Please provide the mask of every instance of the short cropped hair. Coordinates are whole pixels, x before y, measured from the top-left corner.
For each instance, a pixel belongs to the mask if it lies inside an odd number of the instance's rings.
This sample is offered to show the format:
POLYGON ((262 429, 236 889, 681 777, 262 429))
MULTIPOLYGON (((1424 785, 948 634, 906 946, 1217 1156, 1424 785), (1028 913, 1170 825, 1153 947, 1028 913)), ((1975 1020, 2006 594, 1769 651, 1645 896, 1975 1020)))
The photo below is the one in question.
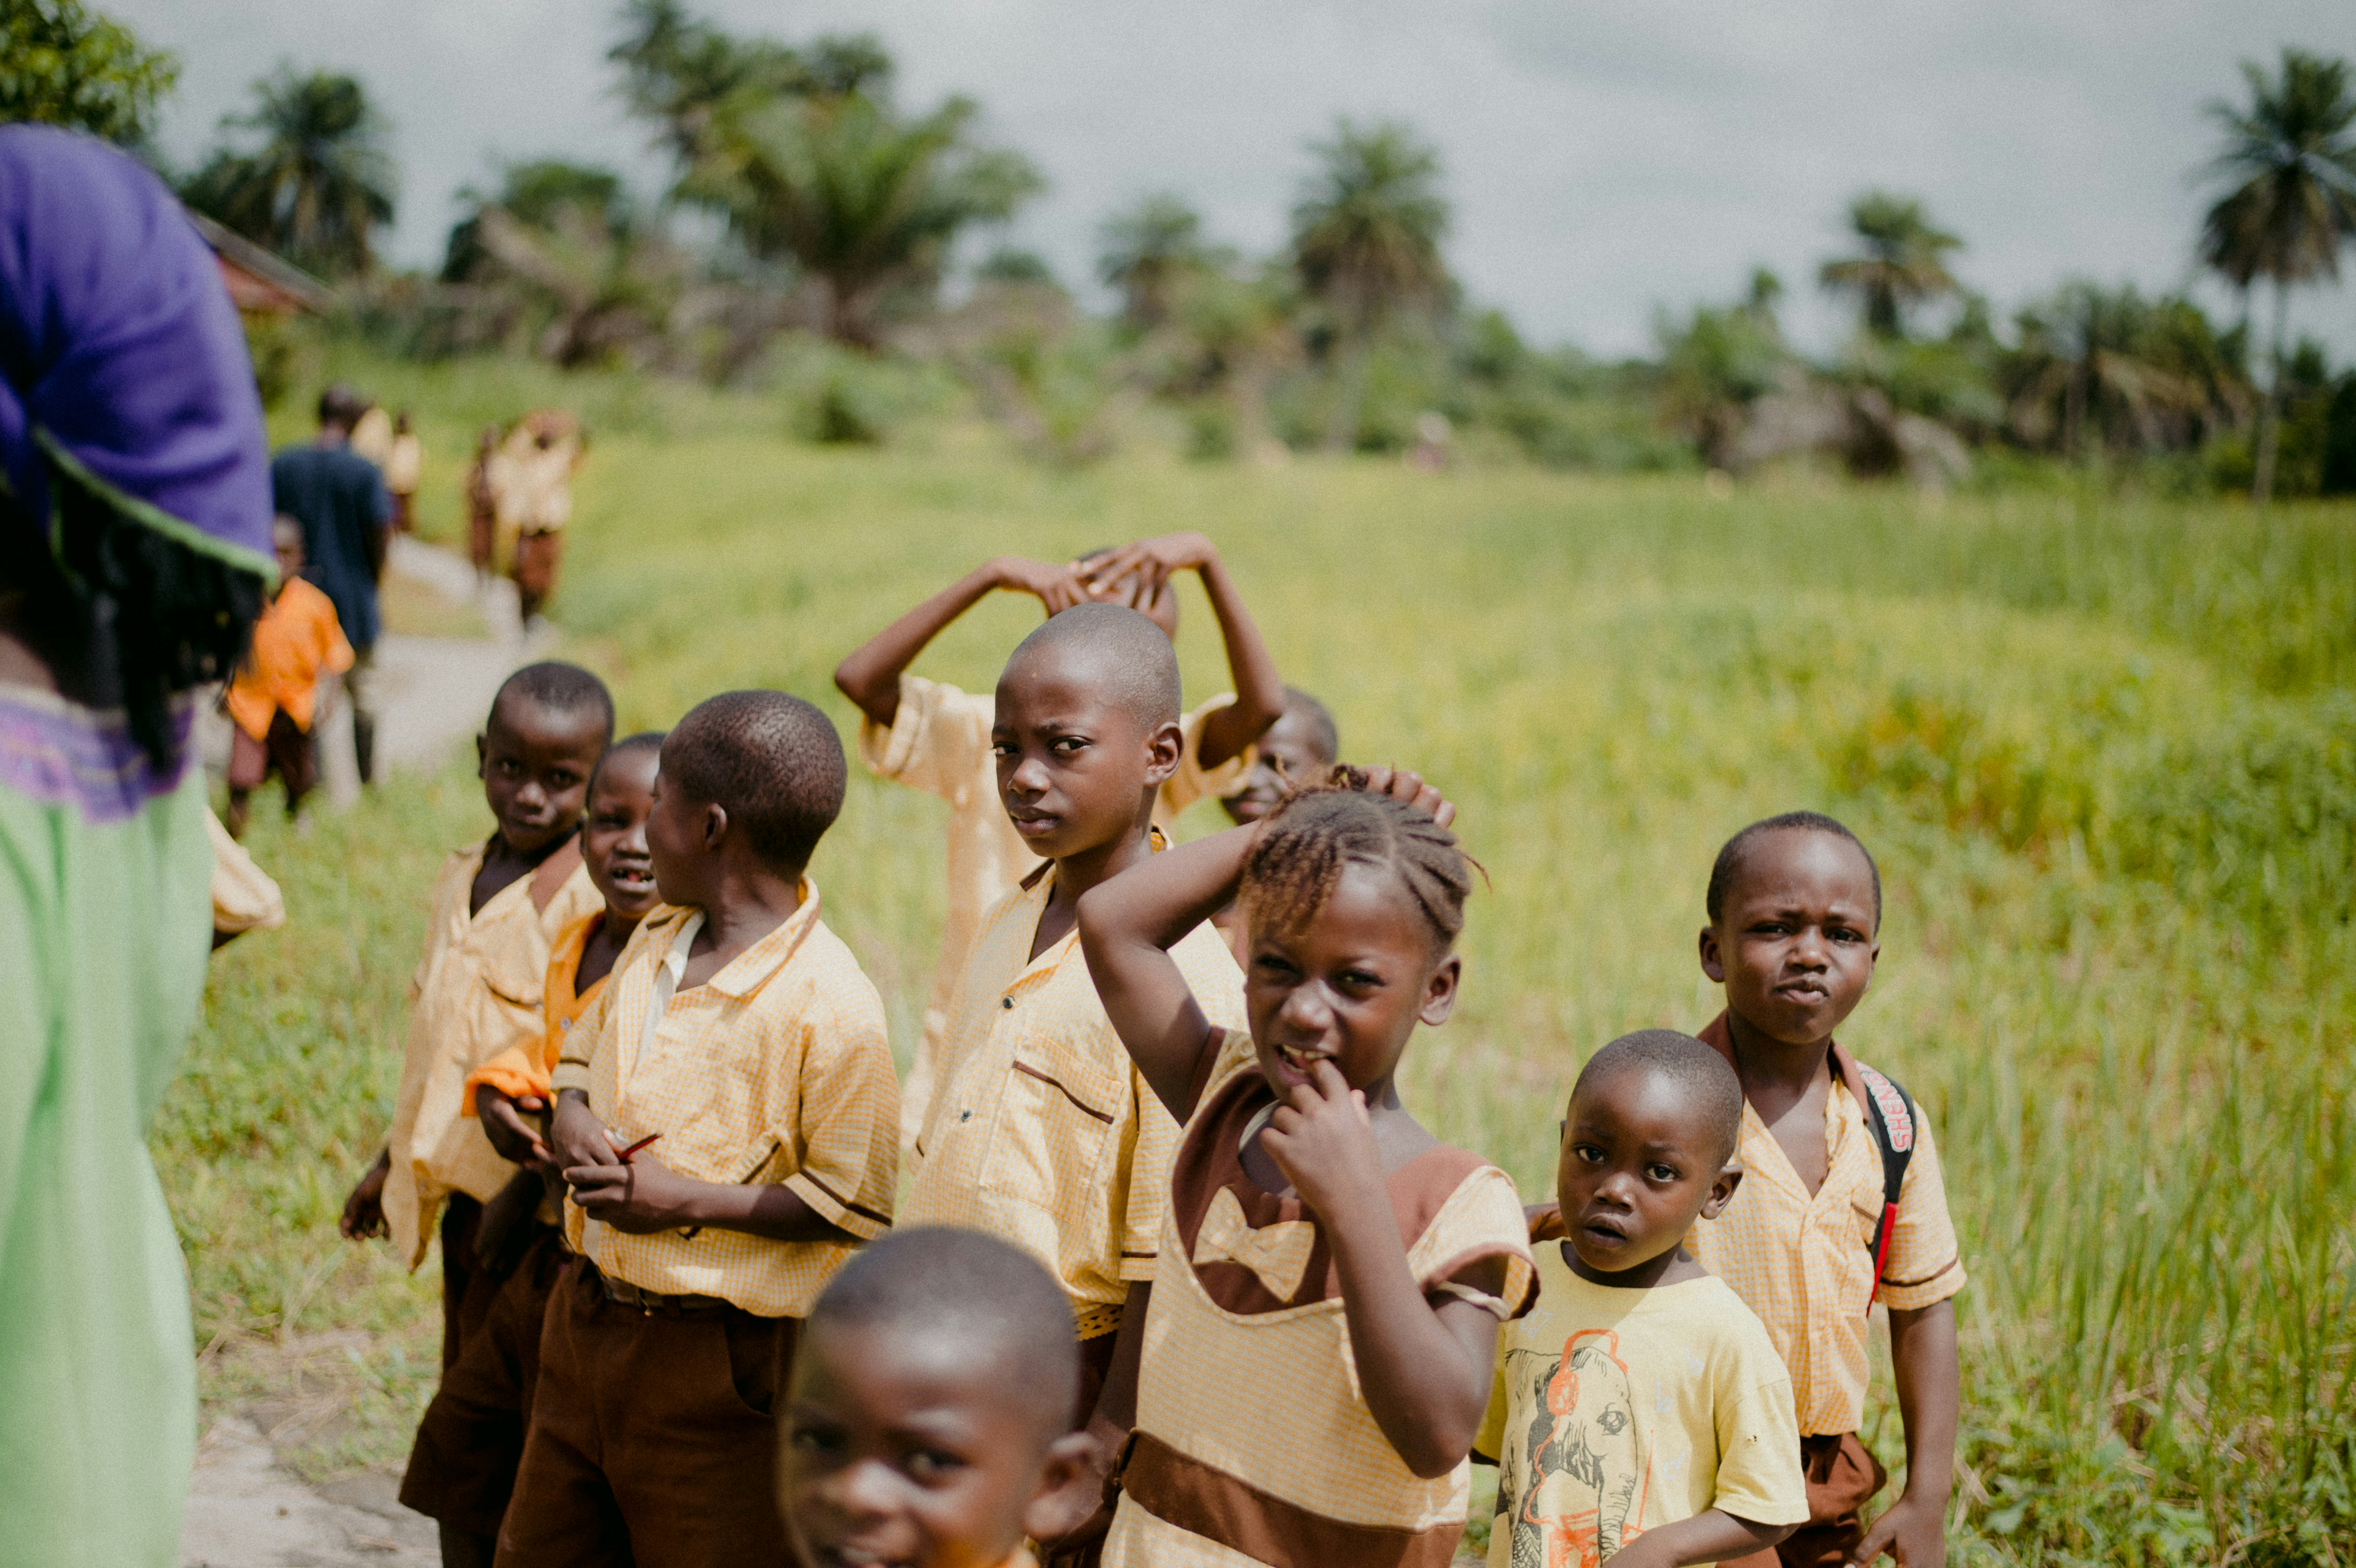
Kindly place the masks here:
POLYGON ((1601 1083, 1630 1071, 1672 1084, 1690 1115, 1692 1134, 1715 1145, 1717 1165, 1724 1166, 1739 1145, 1743 1100, 1740 1078, 1718 1050, 1692 1036, 1668 1029, 1648 1029, 1622 1036, 1600 1049, 1584 1064, 1573 1090, 1573 1100, 1591 1083, 1601 1083))
POLYGON ((606 764, 618 756, 634 753, 655 753, 658 757, 666 736, 666 731, 640 731, 613 742, 606 749, 590 776, 589 784, 590 794, 594 795, 598 779, 606 764))
POLYGON ((1299 718, 1310 730, 1313 743, 1322 760, 1329 764, 1339 761, 1340 750, 1337 725, 1330 711, 1316 697, 1288 684, 1284 689, 1283 712, 1285 715, 1299 718))
POLYGON ((1716 856, 1706 890, 1706 914, 1714 926, 1721 918, 1727 895, 1743 870, 1749 855, 1760 838, 1781 832, 1810 832, 1832 835, 1852 843, 1867 862, 1871 881, 1875 923, 1878 929, 1882 909, 1882 889, 1877 862, 1854 832, 1837 819, 1815 811, 1796 810, 1751 823, 1728 840, 1716 856))
POLYGON ((1149 729, 1180 720, 1183 692, 1176 655, 1170 639, 1149 617, 1125 606, 1092 602, 1076 605, 1049 618, 1020 643, 1005 667, 1010 673, 1030 658, 1070 650, 1095 662, 1094 675, 1104 692, 1149 729))
POLYGON ((348 383, 337 382, 329 385, 321 392, 317 405, 318 422, 323 425, 338 425, 348 430, 356 425, 372 405, 372 402, 348 383))
POLYGON ((615 707, 609 689, 594 673, 569 662, 547 660, 523 666, 510 674, 498 689, 489 714, 494 723, 509 702, 526 703, 552 714, 594 713, 601 722, 603 742, 610 743, 615 723, 615 707))
POLYGON ((893 1342, 906 1342, 935 1337, 959 1338, 1002 1366, 1008 1374, 1005 1397, 1028 1408, 1046 1436, 1058 1434, 1067 1425, 1080 1389, 1080 1359, 1068 1298, 1051 1274, 1028 1252, 997 1238, 962 1229, 921 1226, 896 1230, 856 1252, 821 1293, 809 1316, 811 1326, 830 1324, 881 1331, 893 1342))
POLYGON ((769 689, 723 693, 694 707, 668 736, 663 749, 664 778, 696 800, 721 805, 733 822, 742 825, 755 854, 773 868, 798 874, 806 868, 815 848, 841 810, 847 784, 846 757, 834 725, 821 711, 800 698, 769 689))
POLYGON ((1333 779, 1293 793, 1269 815, 1243 865, 1237 901, 1253 926, 1269 920, 1277 929, 1296 929, 1312 918, 1332 896, 1346 865, 1353 863, 1390 869, 1398 878, 1427 923, 1437 947, 1444 952, 1461 932, 1475 864, 1462 851, 1453 834, 1427 812, 1394 797, 1352 787, 1362 779, 1338 768, 1333 779))

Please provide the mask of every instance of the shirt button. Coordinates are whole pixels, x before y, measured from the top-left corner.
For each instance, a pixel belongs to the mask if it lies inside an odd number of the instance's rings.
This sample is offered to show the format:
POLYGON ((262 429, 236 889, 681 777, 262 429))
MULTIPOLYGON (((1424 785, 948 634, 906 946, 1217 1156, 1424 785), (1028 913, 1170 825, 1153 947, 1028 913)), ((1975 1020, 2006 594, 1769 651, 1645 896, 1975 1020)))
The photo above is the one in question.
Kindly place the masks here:
POLYGON ((1014 1000, 1011 994, 1002 997, 1002 1007, 1011 1010, 1015 1006, 1014 1000))
POLYGON ((969 1121, 972 1113, 969 1109, 961 1112, 959 1119, 960 1122, 966 1122, 969 1121))

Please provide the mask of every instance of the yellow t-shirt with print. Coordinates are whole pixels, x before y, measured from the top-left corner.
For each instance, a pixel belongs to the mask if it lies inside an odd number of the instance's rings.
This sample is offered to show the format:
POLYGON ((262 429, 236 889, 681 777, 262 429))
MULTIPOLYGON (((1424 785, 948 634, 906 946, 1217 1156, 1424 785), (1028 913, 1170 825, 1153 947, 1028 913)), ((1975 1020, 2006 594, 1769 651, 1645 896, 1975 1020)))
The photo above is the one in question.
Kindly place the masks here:
POLYGON ((1798 1524, 1809 1518, 1790 1377, 1758 1318, 1723 1282, 1709 1276, 1645 1290, 1601 1286, 1578 1276, 1565 1262, 1561 1244, 1537 1249, 1540 1294, 1536 1309, 1501 1330, 1491 1402, 1474 1447, 1499 1461, 1500 1477, 1488 1563, 1498 1568, 1519 1563, 1600 1562, 1642 1533, 1716 1509, 1757 1524, 1798 1524))

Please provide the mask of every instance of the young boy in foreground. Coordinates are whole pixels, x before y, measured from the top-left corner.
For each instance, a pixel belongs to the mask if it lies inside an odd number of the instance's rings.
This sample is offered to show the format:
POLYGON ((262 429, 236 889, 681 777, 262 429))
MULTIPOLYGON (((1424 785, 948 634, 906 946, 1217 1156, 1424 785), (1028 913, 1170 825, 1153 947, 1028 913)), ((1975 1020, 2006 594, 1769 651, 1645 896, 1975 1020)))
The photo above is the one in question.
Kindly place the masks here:
POLYGON ((566 1238, 579 1259, 550 1298, 523 1462, 499 1540, 498 1563, 516 1568, 637 1563, 719 1568, 789 1560, 775 1499, 775 1397, 792 1361, 801 1320, 856 1245, 888 1230, 896 1177, 897 1091, 881 1001, 848 949, 824 924, 806 866, 844 799, 845 758, 830 721, 809 703, 777 692, 726 693, 694 708, 665 739, 647 834, 655 881, 666 905, 639 925, 599 998, 571 1033, 553 1076, 559 1104, 550 1143, 570 1188, 566 1238))
MULTIPOLYGON (((1076 906, 1087 890, 1151 857, 1160 836, 1151 822, 1156 792, 1181 763, 1180 689, 1175 652, 1165 634, 1137 610, 1087 603, 1055 615, 1019 646, 999 682, 991 737, 1000 797, 1029 851, 1048 862, 985 914, 962 962, 941 1044, 940 1081, 916 1144, 907 1222, 964 1226, 1018 1244, 1048 1265, 1070 1299, 1087 1371, 1075 1418, 1089 1422, 1109 1455, 1128 1435, 1137 1352, 1180 1130, 1133 1067, 1106 1013, 1076 942, 1076 906)), ((1175 940, 1170 956, 1204 1012, 1222 1027, 1244 1027, 1241 977, 1214 929, 1203 922, 1175 940)))
POLYGON ((474 1248, 479 1271, 500 1281, 488 1310, 449 1368, 421 1423, 400 1493, 404 1505, 438 1520, 444 1568, 493 1562, 499 1525, 510 1498, 527 1431, 546 1305, 562 1262, 561 1187, 542 1131, 552 1091, 549 1079, 569 1028, 597 995, 629 934, 657 902, 645 834, 660 736, 641 733, 609 748, 593 774, 580 840, 586 872, 606 905, 569 926, 557 939, 543 988, 544 1033, 540 1039, 501 1053, 467 1076, 461 1114, 479 1117, 483 1132, 501 1155, 522 1168, 484 1209, 474 1248))
POLYGON ((948 901, 942 944, 919 1044, 904 1091, 904 1149, 920 1130, 937 1077, 937 1058, 962 957, 984 913, 1037 864, 1037 853, 1012 826, 999 795, 992 755, 993 699, 905 672, 933 638, 994 590, 1020 591, 1035 596, 1051 617, 1083 602, 1124 604, 1146 615, 1169 639, 1176 636, 1178 603, 1171 575, 1186 569, 1198 572, 1221 629, 1236 693, 1215 696, 1182 717, 1180 760, 1158 787, 1153 822, 1166 832, 1189 804, 1233 787, 1250 765, 1250 746, 1283 709, 1283 689, 1269 654, 1230 575, 1208 539, 1192 533, 1168 535, 1093 553, 1067 566, 998 556, 908 612, 841 662, 835 683, 862 712, 860 755, 875 774, 942 797, 951 808, 947 847, 948 901))
POLYGON ((321 678, 350 670, 356 658, 327 595, 300 576, 304 563, 303 531, 296 520, 281 514, 273 522, 273 545, 281 574, 279 587, 253 628, 249 653, 224 693, 223 704, 235 725, 228 771, 229 797, 225 825, 232 838, 241 838, 249 820, 251 793, 274 770, 283 781, 287 816, 293 817, 318 777, 316 740, 312 733, 321 678))
MULTIPOLYGON (((477 1264, 473 1244, 482 1208, 517 1172, 461 1112, 466 1079, 477 1065, 542 1033, 542 988, 555 937, 602 903, 583 863, 576 838, 590 778, 612 735, 611 696, 595 676, 573 665, 551 662, 526 666, 502 684, 478 741, 478 770, 497 828, 487 841, 445 861, 434 889, 425 950, 411 986, 412 1011, 393 1123, 386 1148, 356 1185, 344 1208, 341 1233, 353 1240, 390 1233, 398 1257, 412 1270, 422 1261, 437 1217, 441 1219, 445 1375, 498 1297, 499 1281, 477 1264)), ((461 1528, 444 1534, 452 1563, 467 1562, 468 1538, 461 1528)), ((403 1500, 434 1515, 444 1502, 420 1491, 403 1500)))
POLYGON ((1569 1105, 1558 1166, 1558 1199, 1567 1239, 1537 1248, 1540 1295, 1535 1312, 1503 1330, 1494 1390, 1474 1449, 1502 1467, 1487 1562, 1494 1567, 1609 1560, 1623 1568, 1666 1568, 1736 1558, 1772 1547, 1807 1517, 1790 1380, 1757 1316, 1680 1246, 1697 1219, 1717 1219, 1742 1177, 1731 1165, 1742 1112, 1740 1080, 1712 1049, 1686 1035, 1655 1029, 1617 1038, 1587 1061, 1569 1105))
POLYGON ((971 1231, 919 1227, 868 1246, 831 1283, 812 1309, 781 1410, 779 1498, 795 1546, 810 1568, 892 1563, 902 1568, 1032 1568, 1023 1539, 1054 1539, 1095 1507, 1091 1439, 1068 1428, 1081 1374, 1066 1303, 1053 1277, 1020 1249, 971 1231))
POLYGON ((1930 1126, 1898 1090, 1836 1043, 1833 1035, 1864 998, 1878 955, 1881 898, 1878 870, 1861 843, 1833 818, 1798 811, 1752 824, 1728 841, 1712 868, 1698 951, 1705 974, 1725 985, 1727 1007, 1699 1036, 1735 1067, 1745 1098, 1738 1155, 1746 1174, 1740 1200, 1699 1226, 1699 1261, 1756 1311, 1792 1376, 1808 1486, 1809 1521, 1777 1549, 1786 1568, 1835 1568, 1892 1552, 1906 1568, 1939 1568, 1961 1394, 1953 1299, 1965 1283, 1930 1126), (1888 1308, 1896 1384, 1905 1431, 1908 1475, 1902 1496, 1867 1530, 1860 1513, 1888 1477, 1857 1435, 1869 1384, 1869 1308, 1877 1295, 1888 1308), (1906 1162, 1894 1205, 1886 1199, 1890 1158, 1906 1162))

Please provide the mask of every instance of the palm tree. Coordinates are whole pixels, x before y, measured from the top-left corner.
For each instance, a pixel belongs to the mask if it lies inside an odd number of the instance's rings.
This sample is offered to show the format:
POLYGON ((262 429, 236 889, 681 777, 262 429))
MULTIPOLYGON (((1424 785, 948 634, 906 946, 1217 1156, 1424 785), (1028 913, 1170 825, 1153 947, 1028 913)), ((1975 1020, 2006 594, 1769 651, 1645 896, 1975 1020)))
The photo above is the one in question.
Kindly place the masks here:
POLYGON ((1437 188, 1440 165, 1437 152, 1403 124, 1389 122, 1365 128, 1344 117, 1333 140, 1310 146, 1323 166, 1309 181, 1292 212, 1292 256, 1306 288, 1333 314, 1342 360, 1325 444, 1330 451, 1348 450, 1356 433, 1367 352, 1376 331, 1392 318, 1415 311, 1435 309, 1445 300, 1451 281, 1439 247, 1450 221, 1449 203, 1437 188))
POLYGON ((275 75, 254 83, 259 103, 249 114, 224 116, 221 128, 259 131, 262 143, 251 153, 222 146, 191 178, 182 193, 191 205, 305 267, 330 275, 367 272, 372 264, 369 231, 392 219, 398 182, 395 167, 381 145, 383 125, 354 78, 322 70, 298 76, 290 65, 282 65, 275 75))
POLYGON ((1201 217, 1178 196, 1164 193, 1147 196, 1136 207, 1108 220, 1102 228, 1098 275, 1105 284, 1121 291, 1124 320, 1137 330, 1151 331, 1169 319, 1179 286, 1190 275, 1216 262, 1218 252, 1203 240, 1201 217))
POLYGON ((823 328, 837 340, 865 349, 877 346, 883 309, 895 294, 930 294, 958 233, 975 223, 1002 220, 1044 184, 1034 167, 1018 154, 978 146, 969 135, 978 107, 968 98, 952 98, 931 113, 909 120, 864 91, 725 105, 713 123, 711 149, 680 182, 680 194, 717 207, 755 256, 791 259, 823 288, 823 328))
POLYGON ((2286 48, 2279 79, 2271 81, 2255 62, 2243 63, 2252 102, 2245 111, 2218 101, 2208 111, 2226 130, 2225 146, 2211 171, 2233 186, 2206 215, 2201 240, 2201 259, 2245 295, 2260 277, 2274 286, 2269 389, 2261 407, 2253 497, 2262 504, 2270 497, 2276 464, 2287 304, 2291 287, 2318 277, 2337 278, 2340 247, 2356 227, 2356 96, 2351 96, 2348 63, 2286 48))
POLYGON ((2097 446, 2151 449, 2185 443, 2212 408, 2211 389, 2182 353, 2183 324, 2175 318, 2182 301, 2147 301, 2131 284, 2112 291, 2090 281, 2072 280, 2019 314, 2020 347, 2012 357, 2010 424, 2020 437, 2039 446, 2051 440, 2062 454, 2081 460, 2090 458, 2097 446))
POLYGON ((1906 314, 1912 306, 1954 292, 1958 285, 1944 264, 1947 255, 1962 248, 1961 239, 1932 225, 1920 201, 1873 189, 1856 197, 1849 209, 1849 223, 1863 253, 1826 263, 1819 274, 1820 285, 1830 292, 1856 294, 1860 299, 1865 330, 1877 337, 1896 337, 1903 334, 1906 314))

